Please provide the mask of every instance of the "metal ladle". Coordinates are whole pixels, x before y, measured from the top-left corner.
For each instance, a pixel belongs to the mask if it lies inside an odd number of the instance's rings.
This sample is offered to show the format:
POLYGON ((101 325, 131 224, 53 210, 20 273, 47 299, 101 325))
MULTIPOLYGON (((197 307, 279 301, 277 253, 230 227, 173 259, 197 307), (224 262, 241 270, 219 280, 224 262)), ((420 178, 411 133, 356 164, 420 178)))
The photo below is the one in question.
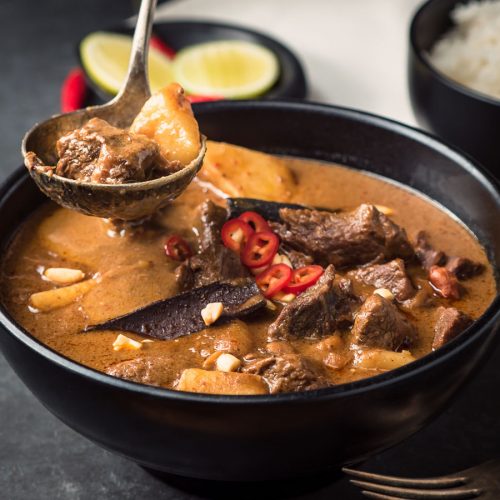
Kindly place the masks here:
MULTIPOLYGON (((89 215, 126 221, 143 219, 151 215, 181 194, 192 180, 201 167, 206 148, 205 139, 202 135, 199 154, 191 163, 173 174, 147 181, 121 184, 106 184, 83 182, 59 176, 42 168, 29 168, 30 174, 41 191, 61 206, 89 215)), ((34 152, 44 165, 55 165, 57 161, 56 142, 63 135, 83 126, 91 118, 98 117, 117 127, 128 128, 150 95, 150 91, 147 70, 147 58, 156 0, 142 0, 134 35, 127 77, 116 97, 104 105, 88 107, 74 112, 57 115, 32 127, 25 135, 22 142, 22 153, 28 166, 26 156, 28 152, 34 152)))

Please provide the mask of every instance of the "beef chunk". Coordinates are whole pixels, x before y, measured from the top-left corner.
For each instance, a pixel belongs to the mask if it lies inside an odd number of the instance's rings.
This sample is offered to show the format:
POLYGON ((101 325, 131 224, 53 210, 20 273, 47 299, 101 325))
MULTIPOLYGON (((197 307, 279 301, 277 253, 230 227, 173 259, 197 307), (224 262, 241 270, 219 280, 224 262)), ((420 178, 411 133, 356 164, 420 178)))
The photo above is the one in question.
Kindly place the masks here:
POLYGON ((429 242, 427 233, 424 231, 420 231, 417 235, 415 247, 415 253, 423 268, 429 270, 433 266, 441 266, 446 263, 447 257, 444 252, 435 250, 430 244, 429 242))
POLYGON ((144 181, 163 176, 178 170, 179 166, 169 163, 162 157, 158 144, 144 135, 136 134, 114 127, 102 119, 92 118, 86 125, 63 136, 57 141, 57 151, 59 158, 56 168, 56 174, 65 177, 85 182, 115 184, 144 181))
POLYGON ((399 350, 403 348, 411 346, 417 337, 417 330, 413 325, 398 309, 393 303, 377 294, 372 294, 364 303, 358 312, 356 316, 352 330, 352 334, 354 343, 360 345, 368 347, 376 347, 389 350, 399 350))
POLYGON ((396 259, 384 264, 374 265, 362 267, 351 273, 355 278, 366 284, 375 286, 377 288, 386 288, 390 290, 398 301, 404 301, 414 296, 416 292, 410 279, 406 273, 405 262, 401 259, 396 259))
POLYGON ((372 205, 363 204, 351 213, 339 214, 323 211, 307 209, 292 209, 284 208, 279 211, 282 222, 272 224, 273 229, 277 232, 284 243, 293 248, 313 257, 314 261, 323 265, 332 264, 337 267, 358 265, 371 262, 378 258, 389 259, 397 257, 408 258, 413 255, 413 250, 407 238, 405 231, 394 223, 372 205))
POLYGON ((461 280, 465 280, 471 278, 480 274, 484 271, 484 265, 480 263, 475 262, 467 258, 461 257, 450 257, 447 262, 445 268, 450 272, 454 274, 457 278, 461 280))
POLYGON ((176 269, 176 278, 182 291, 200 287, 218 281, 225 281, 249 276, 248 272, 242 264, 238 255, 224 246, 221 239, 220 231, 227 217, 226 210, 210 201, 206 201, 201 208, 201 214, 202 230, 200 240, 200 252, 184 262, 176 269))
POLYGON ((160 386, 169 386, 176 379, 176 372, 172 368, 172 364, 170 360, 163 356, 142 356, 134 359, 121 362, 114 365, 106 369, 106 374, 144 384, 160 386))
POLYGON ((310 265, 314 263, 314 259, 310 256, 303 253, 287 246, 288 245, 281 245, 279 252, 287 256, 294 269, 310 265))
POLYGON ((339 324, 345 322, 352 322, 352 309, 357 300, 350 292, 349 280, 335 280, 335 268, 330 264, 316 284, 312 286, 283 308, 276 320, 268 327, 269 340, 284 339, 291 337, 319 337, 332 334, 339 324))
POLYGON ((481 263, 475 262, 468 258, 453 256, 449 257, 444 252, 435 250, 430 243, 427 235, 424 231, 420 231, 417 235, 415 250, 416 255, 420 262, 423 268, 429 271, 434 266, 445 267, 447 271, 461 280, 465 280, 480 274, 484 271, 485 266, 481 263))
POLYGON ((298 354, 284 354, 282 355, 275 355, 263 358, 259 358, 249 361, 242 370, 244 372, 262 376, 267 382, 270 388, 270 393, 289 392, 293 392, 318 389, 329 385, 326 379, 322 374, 319 366, 298 354))
POLYGON ((441 306, 436 313, 438 317, 434 327, 434 337, 432 347, 433 351, 441 347, 447 342, 459 335, 465 329, 472 324, 473 320, 466 314, 453 307, 446 308, 441 306))

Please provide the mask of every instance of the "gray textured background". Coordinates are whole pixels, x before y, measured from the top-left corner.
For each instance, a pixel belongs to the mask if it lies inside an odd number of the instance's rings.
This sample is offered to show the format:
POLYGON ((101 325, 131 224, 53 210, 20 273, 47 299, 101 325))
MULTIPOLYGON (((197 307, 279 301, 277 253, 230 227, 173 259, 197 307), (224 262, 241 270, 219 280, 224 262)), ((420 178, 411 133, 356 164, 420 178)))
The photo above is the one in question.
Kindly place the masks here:
MULTIPOLYGON (((142 498, 169 499, 212 498, 276 498, 289 496, 312 499, 339 499, 362 498, 344 479, 324 478, 296 484, 267 485, 260 487, 218 485, 167 478, 160 479, 133 464, 102 450, 63 425, 42 407, 20 382, 0 354, 0 498, 7 500, 55 499, 131 499, 142 498)), ((0 180, 21 163, 19 145, 23 132, 35 122, 59 111, 59 86, 68 70, 75 65, 75 44, 85 33, 110 25, 131 14, 130 2, 126 0, 0 0, 0 180)), ((498 391, 500 384, 500 349, 497 349, 484 369, 465 389, 449 410, 424 430, 401 445, 370 460, 366 465, 369 470, 413 475, 440 474, 467 467, 500 454, 500 399, 498 391)))

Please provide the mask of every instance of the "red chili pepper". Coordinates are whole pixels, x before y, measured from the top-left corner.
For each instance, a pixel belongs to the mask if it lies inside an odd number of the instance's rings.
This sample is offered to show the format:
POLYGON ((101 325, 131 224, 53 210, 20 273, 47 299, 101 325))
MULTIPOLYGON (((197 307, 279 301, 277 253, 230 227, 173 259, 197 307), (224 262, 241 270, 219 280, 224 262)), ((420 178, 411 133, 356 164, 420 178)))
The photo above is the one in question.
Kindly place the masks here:
POLYGON ((248 211, 241 214, 238 218, 243 221, 250 225, 254 230, 256 232, 271 231, 270 227, 266 220, 259 214, 253 211, 248 211))
POLYGON ((444 267, 433 265, 429 271, 429 280, 431 284, 439 293, 442 297, 447 298, 460 299, 462 289, 455 276, 444 267))
POLYGON ((216 96, 198 95, 190 94, 192 95, 187 95, 187 99, 193 104, 195 103, 206 102, 214 101, 223 100, 224 98, 220 96, 216 96))
POLYGON ((166 239, 164 248, 165 248, 166 255, 175 260, 179 261, 183 261, 187 259, 192 256, 192 252, 190 247, 188 243, 181 237, 177 235, 173 235, 166 239))
POLYGON ((263 232, 257 232, 252 234, 242 252, 241 257, 242 263, 251 268, 261 267, 271 263, 278 250, 279 244, 279 239, 277 235, 270 231, 265 231, 263 232))
POLYGON ((154 48, 170 59, 174 58, 176 54, 175 50, 165 43, 162 39, 155 35, 152 35, 150 41, 150 47, 154 48))
POLYGON ((236 252, 240 253, 242 249, 247 243, 254 231, 250 225, 239 219, 230 219, 222 226, 221 235, 223 243, 226 247, 236 252))
POLYGON ((287 293, 299 294, 317 282, 323 273, 324 271, 322 267, 318 265, 309 265, 297 269, 292 272, 292 276, 290 282, 284 287, 284 292, 287 293))
POLYGON ((256 282, 265 297, 270 298, 283 289, 290 282, 292 275, 292 271, 290 267, 284 264, 277 264, 270 267, 256 277, 256 282))
POLYGON ((60 98, 61 110, 64 113, 74 111, 80 109, 84 106, 87 90, 84 74, 80 68, 75 68, 68 73, 62 85, 60 98))

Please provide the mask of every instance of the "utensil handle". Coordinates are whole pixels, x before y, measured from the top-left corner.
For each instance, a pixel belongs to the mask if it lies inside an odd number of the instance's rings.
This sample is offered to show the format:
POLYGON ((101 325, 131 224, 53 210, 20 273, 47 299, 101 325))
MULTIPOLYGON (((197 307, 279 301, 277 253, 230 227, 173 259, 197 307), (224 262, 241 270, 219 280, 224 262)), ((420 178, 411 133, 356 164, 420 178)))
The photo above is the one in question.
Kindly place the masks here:
POLYGON ((149 44, 151 35, 155 9, 157 0, 142 0, 135 28, 127 76, 120 90, 117 95, 113 100, 115 104, 126 105, 134 108, 138 107, 137 112, 151 95, 148 74, 148 60, 149 44))

